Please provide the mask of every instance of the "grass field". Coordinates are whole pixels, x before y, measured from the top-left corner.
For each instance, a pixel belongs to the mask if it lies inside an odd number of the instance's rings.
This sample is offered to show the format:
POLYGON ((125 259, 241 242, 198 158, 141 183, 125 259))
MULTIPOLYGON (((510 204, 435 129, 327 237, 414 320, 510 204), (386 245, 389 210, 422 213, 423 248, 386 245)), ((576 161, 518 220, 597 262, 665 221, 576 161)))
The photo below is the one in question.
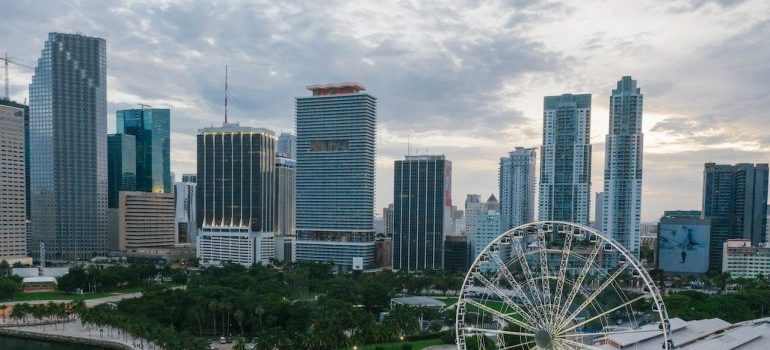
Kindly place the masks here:
MULTIPOLYGON (((413 350, 420 350, 433 345, 440 345, 444 342, 439 338, 434 339, 429 339, 413 341, 383 343, 370 344, 362 345, 357 347, 358 350, 375 350, 378 346, 383 348, 385 350, 400 350, 403 343, 404 344, 411 344, 413 350)), ((344 350, 349 350, 353 348, 351 347, 347 348, 344 348, 344 350)))

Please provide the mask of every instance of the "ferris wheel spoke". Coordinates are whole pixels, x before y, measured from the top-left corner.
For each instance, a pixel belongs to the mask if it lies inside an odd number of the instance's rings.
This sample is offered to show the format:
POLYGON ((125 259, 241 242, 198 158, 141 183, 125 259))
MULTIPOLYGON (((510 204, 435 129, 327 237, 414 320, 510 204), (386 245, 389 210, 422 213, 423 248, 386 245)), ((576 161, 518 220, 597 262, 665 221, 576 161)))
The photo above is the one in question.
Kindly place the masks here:
POLYGON ((537 308, 533 307, 533 303, 524 291, 521 285, 517 282, 515 278, 502 260, 499 255, 495 254, 490 254, 490 256, 496 265, 503 276, 508 282, 517 294, 519 294, 526 307, 527 307, 529 312, 533 317, 533 318, 537 318, 540 322, 544 323, 545 321, 542 314, 538 312, 535 312, 537 308))
POLYGON ((507 321, 515 324, 521 327, 530 331, 535 331, 534 327, 523 322, 515 318, 508 314, 503 313, 478 302, 474 300, 468 300, 464 301, 484 311, 497 316, 507 321))
MULTIPOLYGON (((508 297, 506 294, 490 281, 483 276, 479 275, 474 276, 479 279, 484 285, 511 307, 521 316, 527 321, 533 325, 538 323, 536 320, 508 297)), ((484 308, 488 312, 503 315, 505 314, 490 308, 471 299, 467 299, 466 302, 470 303, 475 306, 484 308)), ((518 320, 511 318, 511 322, 520 323, 519 325, 529 330, 534 330, 533 326, 528 325, 518 320)))
POLYGON ((588 345, 578 342, 567 339, 560 339, 560 340, 568 345, 571 345, 577 347, 581 349, 592 350, 602 350, 602 349, 592 346, 588 345))
POLYGON ((582 321, 568 328, 560 330, 558 334, 563 334, 570 331, 575 329, 592 321, 599 318, 607 315, 617 310, 632 304, 635 302, 640 300, 646 297, 646 295, 642 295, 634 299, 628 301, 611 309, 607 310, 588 319, 582 321))
POLYGON ((546 311, 548 322, 548 327, 550 328, 553 321, 553 305, 550 294, 550 274, 548 266, 547 237, 547 232, 542 229, 538 229, 538 237, 540 246, 539 253, 540 274, 545 278, 541 278, 543 295, 543 300, 546 306, 545 312, 546 311))
POLYGON ((564 327, 567 323, 585 309, 592 302, 623 273, 627 267, 631 264, 627 261, 624 265, 619 268, 598 288, 589 296, 584 300, 582 304, 571 313, 563 322, 559 327, 564 327))
MULTIPOLYGON (((521 258, 518 260, 524 274, 527 284, 529 290, 535 300, 536 303, 540 305, 541 309, 540 308, 541 312, 545 313, 546 309, 545 302, 541 296, 539 289, 536 284, 533 275, 532 271, 529 266, 524 252, 520 244, 516 246, 521 252, 521 258)), ((542 317, 545 319, 545 316, 542 317)))
POLYGON ((568 230, 566 234, 565 241, 562 252, 560 263, 559 276, 557 282, 556 289, 554 295, 554 300, 553 304, 556 308, 553 313, 556 314, 560 312, 560 306, 564 284, 566 279, 566 273, 568 269, 569 255, 570 257, 573 235, 572 230, 568 230))
POLYGON ((558 313, 558 317, 563 320, 563 318, 569 311, 569 306, 573 303, 574 299, 579 292, 583 282, 593 266, 594 261, 596 257, 601 249, 603 241, 598 238, 589 256, 575 281, 572 288, 571 288, 567 298, 558 313))
POLYGON ((536 334, 530 333, 516 332, 510 331, 490 329, 481 328, 473 327, 468 327, 467 329, 469 332, 488 333, 508 335, 527 337, 534 337, 535 335, 536 334))
POLYGON ((662 333, 662 331, 658 329, 643 330, 637 329, 639 330, 612 331, 606 332, 583 333, 579 333, 565 334, 559 336, 561 337, 565 337, 569 338, 573 337, 596 336, 605 336, 621 334, 629 334, 648 333, 655 332, 662 333))

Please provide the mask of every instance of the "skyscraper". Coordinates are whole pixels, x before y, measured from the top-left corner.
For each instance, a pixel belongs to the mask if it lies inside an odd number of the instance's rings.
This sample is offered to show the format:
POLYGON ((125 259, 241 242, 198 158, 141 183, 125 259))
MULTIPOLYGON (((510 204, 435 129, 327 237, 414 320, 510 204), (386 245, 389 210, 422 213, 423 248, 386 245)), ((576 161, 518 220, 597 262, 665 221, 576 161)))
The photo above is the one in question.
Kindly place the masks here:
POLYGON ((38 243, 44 242, 48 256, 61 259, 87 258, 104 253, 106 249, 107 199, 106 43, 104 39, 75 34, 50 33, 39 58, 30 87, 30 154, 33 256, 37 254, 38 243))
POLYGON ((119 204, 119 191, 136 191, 136 145, 134 136, 125 134, 110 134, 108 137, 108 208, 118 208, 119 204))
POLYGON ((765 242, 768 188, 768 164, 752 164, 720 165, 713 163, 706 163, 704 169, 702 218, 711 218, 711 232, 709 248, 709 268, 713 270, 720 270, 722 265, 722 251, 723 243, 728 239, 734 239, 738 238, 750 240, 753 246, 765 242))
POLYGON ((277 153, 282 154, 291 159, 296 159, 297 154, 296 149, 296 136, 290 133, 283 132, 278 136, 277 149, 277 153))
POLYGON ((500 208, 501 216, 501 231, 506 231, 520 225, 534 221, 535 194, 536 188, 535 172, 536 162, 536 149, 530 148, 516 147, 508 156, 500 158, 499 177, 500 208))
POLYGON ((197 183, 197 174, 184 173, 183 175, 182 173, 182 182, 197 183))
POLYGON ((27 256, 25 173, 25 111, 21 108, 0 105, 0 261, 10 260, 9 265, 27 256))
POLYGON ((595 207, 594 214, 595 218, 593 223, 593 227, 599 230, 603 229, 602 228, 603 217, 604 213, 603 209, 604 199, 604 192, 595 192, 595 207))
POLYGON ((640 231, 642 188, 643 139, 642 129, 643 96, 637 86, 637 82, 629 76, 624 76, 617 83, 617 88, 613 90, 610 99, 610 109, 609 132, 606 139, 602 225, 602 232, 608 234, 625 247, 638 258, 640 246, 640 231))
POLYGON ((183 181, 192 179, 184 174, 182 182, 176 182, 174 187, 175 199, 175 208, 176 212, 175 219, 175 230, 176 242, 182 244, 195 244, 197 240, 196 196, 197 186, 196 182, 183 181))
POLYGON ((24 110, 24 138, 25 152, 24 156, 25 168, 25 187, 26 209, 26 218, 29 222, 31 218, 31 204, 30 183, 31 185, 30 176, 30 161, 29 146, 30 142, 29 137, 29 106, 24 104, 18 103, 14 101, 2 98, 0 98, 0 106, 5 106, 18 108, 24 110))
POLYGON ((393 220, 394 224, 393 243, 393 269, 411 271, 444 269, 444 238, 451 222, 451 163, 442 155, 425 155, 423 156, 406 156, 405 160, 396 160, 394 167, 394 201, 393 220))
POLYGON ((296 220, 296 213, 295 208, 296 196, 295 192, 296 164, 296 160, 280 156, 275 156, 275 187, 276 191, 275 200, 276 219, 275 224, 275 250, 276 254, 275 258, 280 261, 285 261, 294 262, 296 259, 294 252, 294 248, 296 220))
POLYGON ((174 207, 175 203, 174 194, 168 193, 134 192, 128 191, 121 191, 119 195, 118 217, 118 251, 138 252, 145 249, 172 248, 176 242, 176 235, 174 225, 175 212, 174 207))
POLYGON ((171 175, 170 168, 170 109, 161 109, 144 108, 138 109, 120 110, 116 112, 116 121, 117 133, 134 135, 136 139, 136 170, 137 174, 136 187, 138 191, 161 193, 171 193, 174 180, 171 175))
POLYGON ((554 220, 572 222, 584 225, 589 223, 591 171, 590 119, 591 115, 591 94, 574 95, 567 94, 559 96, 549 96, 544 98, 543 144, 541 154, 539 202, 539 220, 554 220))
POLYGON ((198 224, 197 255, 202 262, 216 265, 229 261, 249 266, 255 263, 267 264, 274 257, 275 201, 275 137, 272 131, 260 128, 242 127, 237 124, 224 124, 220 127, 211 127, 200 129, 197 136, 197 174, 196 213, 198 224))
POLYGON ((361 92, 366 88, 356 83, 335 84, 307 86, 313 96, 296 98, 297 161, 296 181, 297 260, 331 262, 339 266, 352 266, 354 258, 362 258, 365 267, 374 266, 374 230, 373 221, 376 144, 376 97, 361 92))
POLYGON ((476 217, 482 214, 487 212, 486 203, 481 201, 480 195, 476 194, 467 194, 464 204, 464 217, 465 231, 466 235, 472 235, 475 227, 476 221, 476 217))

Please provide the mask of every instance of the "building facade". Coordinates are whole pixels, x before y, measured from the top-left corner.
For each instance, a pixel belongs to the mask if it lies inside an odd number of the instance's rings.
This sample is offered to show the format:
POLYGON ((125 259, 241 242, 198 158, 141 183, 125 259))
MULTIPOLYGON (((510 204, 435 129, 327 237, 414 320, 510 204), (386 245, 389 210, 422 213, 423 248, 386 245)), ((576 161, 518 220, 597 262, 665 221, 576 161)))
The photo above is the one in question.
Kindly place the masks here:
POLYGON ((463 236, 456 235, 445 237, 444 254, 444 270, 457 273, 466 273, 470 267, 471 251, 471 246, 468 241, 468 236, 463 236))
POLYGON ((593 227, 601 231, 602 227, 603 218, 604 210, 603 212, 604 196, 604 192, 596 192, 595 195, 595 202, 594 200, 595 205, 594 216, 593 227))
POLYGON ((30 183, 31 185, 30 176, 30 156, 29 152, 30 150, 29 143, 30 145, 29 132, 29 106, 4 98, 0 98, 0 106, 12 107, 24 110, 24 138, 25 152, 24 156, 25 166, 25 187, 26 209, 26 216, 29 226, 29 222, 31 219, 31 204, 30 183))
POLYGON ((168 193, 134 192, 121 191, 119 195, 119 221, 118 250, 124 252, 130 252, 144 249, 165 248, 172 248, 176 242, 176 234, 174 225, 175 217, 175 206, 174 194, 168 193))
MULTIPOLYGON (((176 182, 174 187, 175 201, 175 229, 176 243, 181 244, 195 244, 197 240, 196 197, 197 189, 197 184, 194 182, 176 182)), ((190 178, 185 178, 189 180, 190 178)))
POLYGON ((719 270, 722 265, 722 245, 728 239, 749 239, 754 246, 765 242, 768 188, 768 164, 751 164, 721 165, 706 162, 704 170, 702 218, 711 218, 710 269, 719 270))
MULTIPOLYGON (((107 241, 107 149, 106 44, 104 39, 75 34, 50 33, 38 60, 29 90, 30 102, 30 147, 31 213, 33 218, 31 227, 32 247, 37 247, 44 242, 48 258, 65 259, 89 258, 105 253, 107 241)), ((32 249, 33 256, 38 256, 37 249, 32 249)))
POLYGON ((108 208, 117 208, 119 205, 119 192, 124 191, 136 191, 136 145, 134 136, 126 134, 110 134, 108 137, 108 208))
POLYGON ((617 88, 613 90, 610 99, 610 111, 609 132, 606 137, 605 148, 604 193, 603 199, 602 232, 608 234, 625 247, 638 258, 640 247, 640 233, 642 190, 643 144, 642 124, 643 104, 643 95, 637 86, 637 82, 629 76, 624 76, 617 83, 617 88))
POLYGON ((9 265, 27 256, 26 176, 25 167, 25 111, 21 108, 0 105, 0 261, 10 261, 9 265))
POLYGON ((136 187, 138 191, 161 193, 171 193, 174 182, 170 169, 170 109, 143 108, 139 109, 120 110, 116 112, 116 126, 118 134, 127 134, 135 136, 136 150, 136 168, 137 174, 136 187))
POLYGON ((499 175, 499 186, 501 221, 501 230, 505 232, 515 227, 534 221, 536 182, 535 176, 536 158, 536 149, 530 148, 516 147, 508 156, 500 158, 499 175))
POLYGON ((710 233, 711 229, 710 220, 697 217, 669 215, 664 215, 658 223, 657 258, 657 268, 669 273, 692 274, 703 274, 707 272, 709 267, 710 233))
POLYGON ((212 127, 200 129, 197 136, 197 164, 196 217, 198 223, 197 256, 205 264, 218 265, 229 261, 249 266, 255 263, 267 264, 274 257, 275 205, 275 137, 273 132, 265 129, 246 127, 227 123, 219 127, 212 127))
POLYGON ((296 160, 297 153, 296 144, 296 136, 290 133, 283 132, 278 136, 277 147, 277 153, 282 155, 287 158, 291 159, 296 160))
POLYGON ((296 196, 295 192, 296 160, 277 155, 275 159, 275 186, 276 190, 275 203, 276 212, 275 231, 276 237, 275 241, 276 245, 275 249, 276 257, 279 261, 295 261, 294 250, 294 242, 296 231, 296 213, 295 208, 296 196))
POLYGON ((393 238, 393 269, 409 271, 438 270, 444 268, 444 238, 451 222, 451 163, 442 155, 424 155, 422 156, 406 156, 405 160, 396 160, 394 166, 394 200, 393 219, 394 225, 393 238))
POLYGON ((767 277, 770 273, 770 247, 765 244, 757 245, 752 245, 751 240, 745 239, 728 239, 723 243, 722 252, 722 266, 721 271, 729 273, 732 278, 755 278, 760 275, 767 277))
MULTIPOLYGON (((486 246, 499 236, 501 231, 501 213, 491 210, 486 213, 476 217, 476 223, 472 237, 472 247, 473 255, 470 261, 474 261, 486 247, 486 246)), ((496 270, 493 263, 487 262, 481 266, 483 271, 491 271, 496 270)))
POLYGON ((486 203, 481 201, 480 195, 476 194, 467 194, 464 205, 464 223, 465 227, 464 231, 466 235, 471 235, 474 231, 476 223, 476 218, 481 215, 487 212, 486 203))
POLYGON ((541 155, 538 220, 548 220, 565 221, 585 225, 589 224, 591 185, 591 146, 590 142, 591 94, 570 95, 566 95, 544 97, 543 143, 541 150, 541 155))
POLYGON ((374 265, 374 227, 373 223, 376 147, 376 98, 363 92, 364 87, 356 83, 307 86, 313 96, 296 98, 297 161, 296 176, 296 228, 297 232, 296 255, 298 261, 329 262, 341 267, 352 267, 353 258, 363 258, 364 267, 368 268, 374 265))

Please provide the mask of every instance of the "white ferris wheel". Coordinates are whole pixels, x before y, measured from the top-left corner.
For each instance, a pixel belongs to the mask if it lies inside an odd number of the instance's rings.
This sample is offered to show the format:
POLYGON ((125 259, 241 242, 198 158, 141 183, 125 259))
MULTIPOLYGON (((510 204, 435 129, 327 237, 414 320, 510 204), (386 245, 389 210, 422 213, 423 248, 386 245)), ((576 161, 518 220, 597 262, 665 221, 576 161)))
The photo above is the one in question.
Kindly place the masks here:
POLYGON ((568 222, 544 221, 526 224, 508 231, 491 242, 475 260, 465 278, 457 305, 457 342, 459 350, 486 349, 527 349, 550 350, 585 349, 597 350, 614 349, 613 344, 630 339, 648 339, 658 341, 662 350, 674 349, 668 315, 660 294, 650 276, 637 259, 619 243, 594 229, 568 222))

